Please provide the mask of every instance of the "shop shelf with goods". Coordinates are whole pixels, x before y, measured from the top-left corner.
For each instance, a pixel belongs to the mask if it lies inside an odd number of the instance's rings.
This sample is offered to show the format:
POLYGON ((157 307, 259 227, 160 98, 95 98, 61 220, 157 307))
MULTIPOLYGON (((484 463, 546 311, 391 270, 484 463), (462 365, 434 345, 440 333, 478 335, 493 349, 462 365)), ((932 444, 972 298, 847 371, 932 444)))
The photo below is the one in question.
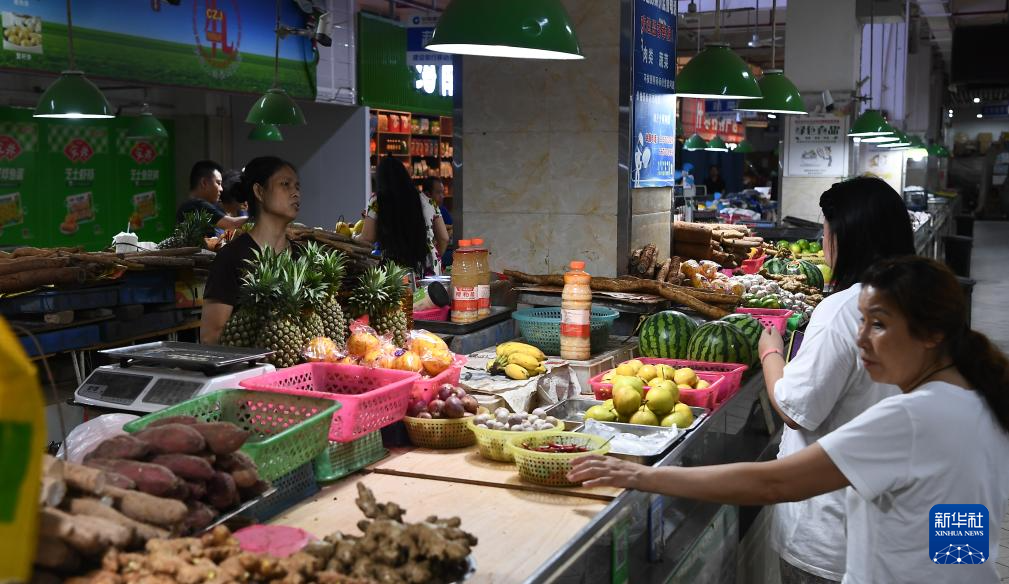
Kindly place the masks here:
POLYGON ((452 162, 454 154, 452 117, 388 110, 375 110, 371 114, 370 162, 373 173, 381 156, 395 156, 406 164, 418 188, 423 189, 421 182, 428 177, 437 177, 442 180, 445 191, 445 207, 451 210, 452 204, 454 172, 452 162))

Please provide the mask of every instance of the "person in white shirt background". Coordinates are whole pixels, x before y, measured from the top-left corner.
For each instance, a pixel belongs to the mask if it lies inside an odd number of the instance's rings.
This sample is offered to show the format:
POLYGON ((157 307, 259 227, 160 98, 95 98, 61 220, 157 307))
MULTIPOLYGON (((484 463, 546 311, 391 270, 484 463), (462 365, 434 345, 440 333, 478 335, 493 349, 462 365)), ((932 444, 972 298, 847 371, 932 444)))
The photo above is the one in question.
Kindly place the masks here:
MULTIPOLYGON (((799 452, 885 398, 900 392, 896 386, 873 382, 858 358, 856 340, 859 323, 858 297, 862 288, 858 281, 867 268, 880 259, 914 254, 913 231, 903 198, 885 181, 872 177, 860 177, 835 184, 819 198, 824 220, 823 248, 825 261, 833 273, 833 293, 813 310, 799 353, 785 365, 782 336, 765 331, 760 341, 759 354, 770 401, 785 423, 779 448, 778 459, 799 452)), ((770 545, 778 555, 782 584, 816 584, 841 581, 845 566, 845 547, 837 545, 837 534, 844 533, 844 492, 840 490, 806 500, 775 505, 771 521, 770 545)))
POLYGON ((846 539, 845 583, 998 583, 999 520, 1004 516, 1009 490, 1009 360, 983 335, 970 329, 967 320, 967 300, 954 275, 943 265, 926 258, 907 256, 879 261, 863 276, 858 308, 863 318, 857 335, 861 361, 874 382, 897 385, 902 393, 885 399, 846 424, 795 454, 770 462, 693 467, 649 467, 607 457, 589 456, 575 460, 568 479, 589 486, 615 486, 729 504, 756 505, 803 500, 846 487, 846 530, 834 535, 838 545, 846 539), (987 509, 988 556, 982 564, 949 566, 937 564, 929 554, 930 510, 936 504, 983 504, 987 509))

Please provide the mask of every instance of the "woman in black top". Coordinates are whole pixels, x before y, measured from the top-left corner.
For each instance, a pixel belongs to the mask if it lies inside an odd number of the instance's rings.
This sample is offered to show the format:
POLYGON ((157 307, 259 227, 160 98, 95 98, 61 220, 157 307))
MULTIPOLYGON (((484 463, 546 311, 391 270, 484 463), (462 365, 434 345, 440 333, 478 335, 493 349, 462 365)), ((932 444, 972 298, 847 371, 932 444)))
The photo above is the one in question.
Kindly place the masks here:
POLYGON ((296 170, 293 165, 277 157, 258 157, 249 162, 243 170, 240 184, 235 190, 236 200, 248 204, 250 216, 254 222, 253 229, 226 245, 214 260, 206 286, 201 325, 201 341, 206 344, 216 344, 238 300, 241 278, 247 268, 246 260, 252 259, 255 252, 265 247, 280 251, 293 249, 286 235, 286 228, 296 218, 300 205, 300 184, 296 170))

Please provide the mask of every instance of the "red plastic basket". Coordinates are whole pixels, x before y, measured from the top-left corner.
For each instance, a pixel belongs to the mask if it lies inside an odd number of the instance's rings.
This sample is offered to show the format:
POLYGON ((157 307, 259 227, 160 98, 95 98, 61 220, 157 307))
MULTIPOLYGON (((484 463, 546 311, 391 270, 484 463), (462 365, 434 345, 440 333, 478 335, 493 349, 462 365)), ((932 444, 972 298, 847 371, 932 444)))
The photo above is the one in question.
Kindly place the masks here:
POLYGON ((443 307, 420 311, 414 311, 413 316, 414 320, 429 321, 445 321, 449 320, 451 309, 451 305, 443 307))
MULTIPOLYGON (((694 370, 699 376, 711 381, 706 374, 718 374, 723 378, 714 395, 716 404, 721 404, 737 392, 741 386, 743 373, 748 369, 747 365, 655 358, 642 358, 637 359, 646 364, 663 364, 678 368, 688 367, 694 370)), ((605 397, 598 396, 612 391, 612 384, 601 381, 607 372, 604 371, 589 380, 597 399, 609 399, 609 394, 605 397)), ((706 390, 691 390, 694 391, 708 391, 714 387, 714 383, 706 390)), ((682 400, 689 405, 696 405, 684 400, 682 400)))
POLYGON ((775 327, 780 334, 785 334, 788 319, 793 315, 793 311, 788 309, 741 308, 737 308, 735 312, 749 315, 759 320, 765 328, 775 327))
POLYGON ((253 390, 325 398, 338 401, 343 405, 333 416, 329 434, 329 441, 348 442, 401 420, 405 416, 412 388, 419 375, 411 372, 340 364, 320 363, 307 363, 241 381, 240 386, 253 390))
MULTIPOLYGON (((702 407, 714 410, 717 403, 720 403, 718 399, 719 393, 726 384, 725 375, 720 373, 697 372, 697 377, 710 383, 709 387, 704 389, 683 389, 679 390, 680 401, 691 406, 702 407)), ((612 384, 604 383, 593 384, 594 395, 597 400, 604 400, 612 398, 612 384)), ((643 395, 647 396, 650 386, 645 386, 643 395)), ((600 380, 605 373, 599 375, 600 380)))
POLYGON ((766 254, 756 258, 743 260, 741 268, 744 274, 756 274, 761 270, 767 258, 766 254))
POLYGON ((422 399, 429 402, 434 396, 438 388, 445 384, 457 385, 459 381, 461 370, 468 360, 468 357, 461 355, 456 355, 453 365, 438 375, 433 377, 422 377, 418 380, 414 382, 411 395, 415 399, 422 399))

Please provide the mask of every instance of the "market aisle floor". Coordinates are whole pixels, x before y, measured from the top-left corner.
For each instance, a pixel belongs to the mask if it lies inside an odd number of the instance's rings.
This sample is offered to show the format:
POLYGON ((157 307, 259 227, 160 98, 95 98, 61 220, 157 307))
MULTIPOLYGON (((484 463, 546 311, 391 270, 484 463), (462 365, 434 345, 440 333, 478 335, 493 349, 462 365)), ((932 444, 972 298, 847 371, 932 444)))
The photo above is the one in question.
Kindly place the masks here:
MULTIPOLYGON (((1009 251, 1009 222, 975 222, 971 276, 977 283, 973 292, 972 327, 985 334, 1005 352, 1009 354, 1009 314, 1004 309, 1004 299, 1009 293, 1009 273, 1006 269, 1006 256, 1009 251)), ((999 542, 1000 546, 998 561, 998 568, 1002 583, 1009 583, 1009 512, 1002 520, 999 542)))

